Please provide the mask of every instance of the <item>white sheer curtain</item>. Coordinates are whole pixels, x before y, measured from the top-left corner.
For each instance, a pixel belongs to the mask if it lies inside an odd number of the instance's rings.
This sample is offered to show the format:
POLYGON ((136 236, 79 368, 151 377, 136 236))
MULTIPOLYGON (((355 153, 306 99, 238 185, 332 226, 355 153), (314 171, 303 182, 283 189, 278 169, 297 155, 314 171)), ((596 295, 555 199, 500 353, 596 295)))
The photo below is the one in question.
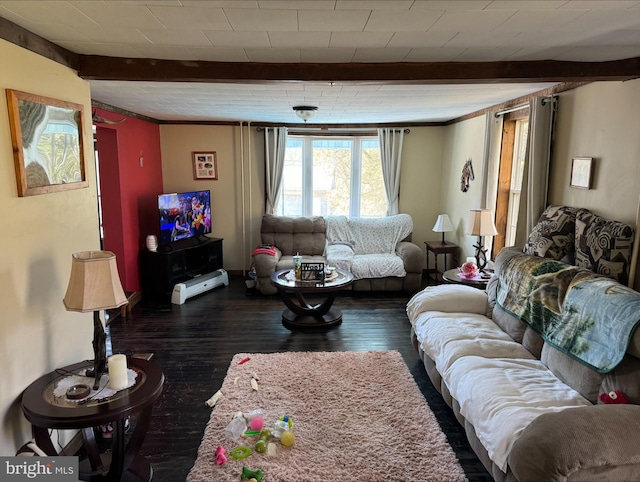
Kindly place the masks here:
POLYGON ((379 128, 378 132, 381 156, 382 170, 384 184, 387 201, 387 216, 394 215, 399 213, 399 195, 402 147, 404 134, 404 129, 383 128, 379 128))
POLYGON ((530 101, 530 113, 529 130, 521 192, 518 223, 516 233, 516 245, 521 247, 525 243, 533 227, 546 207, 547 199, 549 166, 551 151, 551 145, 556 99, 547 97, 536 97, 530 101))
POLYGON ((265 164, 266 186, 266 207, 265 212, 268 214, 275 214, 276 204, 281 193, 282 189, 282 181, 287 134, 287 127, 276 127, 274 128, 265 129, 265 164))
MULTIPOLYGON (((486 122, 482 185, 482 199, 484 199, 484 207, 492 210, 495 218, 499 172, 501 149, 502 140, 503 118, 501 115, 496 117, 495 112, 490 112, 486 114, 486 122)), ((492 252, 493 237, 486 237, 485 247, 487 248, 489 254, 492 252)))

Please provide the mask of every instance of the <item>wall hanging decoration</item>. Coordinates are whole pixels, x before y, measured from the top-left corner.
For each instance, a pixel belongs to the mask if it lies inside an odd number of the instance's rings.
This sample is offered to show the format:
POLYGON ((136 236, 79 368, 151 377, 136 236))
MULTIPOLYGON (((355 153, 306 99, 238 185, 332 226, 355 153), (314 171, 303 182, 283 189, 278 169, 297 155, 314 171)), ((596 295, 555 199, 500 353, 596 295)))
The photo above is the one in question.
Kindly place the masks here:
POLYGON ((194 180, 203 179, 216 180, 218 179, 217 170, 217 156, 215 151, 211 152, 192 152, 194 180))
POLYGON ((573 187, 585 189, 590 189, 591 185, 593 158, 579 157, 574 157, 572 163, 570 186, 573 187))
POLYGON ((461 192, 467 192, 470 185, 470 181, 475 179, 471 158, 469 158, 464 165, 462 170, 461 183, 461 192))
POLYGON ((84 121, 82 105, 46 97, 13 90, 6 90, 18 192, 20 197, 88 187, 83 143, 84 135, 83 131, 84 121))

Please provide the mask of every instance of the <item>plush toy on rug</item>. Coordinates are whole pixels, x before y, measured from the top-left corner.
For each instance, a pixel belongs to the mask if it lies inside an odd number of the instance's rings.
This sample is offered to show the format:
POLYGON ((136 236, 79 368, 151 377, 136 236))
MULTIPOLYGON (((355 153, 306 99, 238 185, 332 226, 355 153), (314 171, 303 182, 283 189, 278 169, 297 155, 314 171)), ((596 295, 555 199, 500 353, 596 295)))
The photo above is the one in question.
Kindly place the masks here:
POLYGON ((618 390, 614 391, 611 391, 607 393, 601 393, 599 396, 600 401, 604 404, 627 404, 628 400, 624 393, 618 390))

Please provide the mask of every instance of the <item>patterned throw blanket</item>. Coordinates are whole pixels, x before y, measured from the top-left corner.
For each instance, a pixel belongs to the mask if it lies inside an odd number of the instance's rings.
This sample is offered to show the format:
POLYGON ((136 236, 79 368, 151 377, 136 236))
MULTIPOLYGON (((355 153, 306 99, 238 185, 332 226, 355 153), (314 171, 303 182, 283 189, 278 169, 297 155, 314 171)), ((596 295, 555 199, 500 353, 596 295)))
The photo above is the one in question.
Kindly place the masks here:
POLYGON ((501 308, 527 323, 549 343, 564 353, 601 373, 609 372, 622 360, 634 331, 640 320, 640 293, 624 286, 615 281, 587 270, 555 261, 523 254, 515 256, 506 263, 501 270, 496 301, 501 308))

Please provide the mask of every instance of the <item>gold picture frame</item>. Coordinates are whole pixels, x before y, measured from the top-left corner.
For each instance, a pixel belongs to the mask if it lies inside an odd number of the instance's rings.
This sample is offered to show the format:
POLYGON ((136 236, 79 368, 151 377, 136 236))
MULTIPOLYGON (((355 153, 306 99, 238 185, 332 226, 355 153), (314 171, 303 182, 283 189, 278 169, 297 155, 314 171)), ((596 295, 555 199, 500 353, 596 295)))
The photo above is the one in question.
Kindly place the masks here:
POLYGON ((192 152, 193 171, 194 179, 197 180, 218 180, 217 165, 217 155, 215 151, 204 152, 200 151, 198 152, 192 152))
POLYGON ((583 189, 591 189, 591 184, 592 176, 593 158, 581 157, 574 157, 572 163, 570 186, 573 187, 583 189))
POLYGON ((7 89, 6 93, 13 150, 18 193, 20 197, 85 188, 89 186, 86 169, 84 146, 84 107, 79 104, 14 90, 7 89))

